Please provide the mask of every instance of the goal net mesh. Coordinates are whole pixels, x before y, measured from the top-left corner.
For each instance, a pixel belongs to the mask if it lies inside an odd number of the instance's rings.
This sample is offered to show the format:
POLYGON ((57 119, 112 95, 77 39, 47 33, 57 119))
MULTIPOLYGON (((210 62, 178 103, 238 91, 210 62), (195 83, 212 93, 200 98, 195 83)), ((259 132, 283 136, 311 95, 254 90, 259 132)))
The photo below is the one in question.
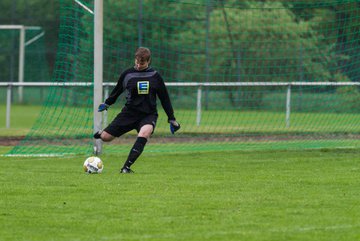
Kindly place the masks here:
MULTIPOLYGON (((181 123, 181 130, 174 135, 170 134, 167 117, 159 103, 159 117, 155 131, 146 148, 147 152, 207 151, 326 148, 350 148, 359 147, 360 115, 359 73, 360 69, 360 5, 357 0, 285 1, 263 1, 149 0, 140 1, 104 1, 104 90, 104 97, 110 92, 123 70, 132 66, 134 62, 134 52, 139 45, 149 47, 152 52, 152 67, 159 71, 167 84, 177 120, 181 123), (329 83, 344 83, 344 85, 329 85, 329 83)), ((87 154, 93 152, 93 85, 72 87, 64 86, 51 87, 50 93, 34 126, 24 140, 8 154, 40 155, 87 154)), ((79 1, 61 0, 61 21, 56 65, 52 80, 59 83, 80 82, 93 82, 94 28, 93 1, 79 1)), ((137 132, 133 131, 109 143, 103 143, 103 153, 128 152, 136 137, 137 132)), ((122 94, 117 102, 103 115, 103 129, 119 113, 125 102, 125 98, 122 94)))

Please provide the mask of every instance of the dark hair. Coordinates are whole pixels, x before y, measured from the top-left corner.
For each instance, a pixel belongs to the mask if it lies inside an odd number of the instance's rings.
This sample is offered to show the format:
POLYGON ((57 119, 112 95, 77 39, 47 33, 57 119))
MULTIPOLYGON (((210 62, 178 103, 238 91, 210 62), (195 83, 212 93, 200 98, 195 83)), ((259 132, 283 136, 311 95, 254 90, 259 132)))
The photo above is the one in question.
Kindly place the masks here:
POLYGON ((146 62, 150 61, 151 55, 151 53, 149 49, 144 47, 140 47, 136 50, 135 55, 135 57, 138 61, 143 62, 147 61, 146 62))

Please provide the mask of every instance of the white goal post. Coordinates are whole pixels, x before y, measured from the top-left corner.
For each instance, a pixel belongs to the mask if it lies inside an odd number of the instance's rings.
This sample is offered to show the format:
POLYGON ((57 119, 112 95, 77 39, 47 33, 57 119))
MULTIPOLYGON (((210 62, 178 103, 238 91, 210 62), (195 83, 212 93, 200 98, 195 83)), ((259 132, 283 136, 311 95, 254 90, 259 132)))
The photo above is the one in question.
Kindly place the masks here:
MULTIPOLYGON (((25 56, 26 47, 36 41, 40 38, 44 36, 45 32, 41 31, 39 34, 27 41, 26 40, 26 30, 41 30, 43 29, 39 26, 35 26, 15 25, 0 25, 0 30, 18 30, 19 32, 19 57, 18 78, 18 82, 23 84, 24 80, 25 56)), ((23 100, 23 90, 22 86, 19 86, 18 91, 20 104, 23 100)))
MULTIPOLYGON (((94 43, 94 60, 93 65, 94 84, 93 88, 94 92, 93 97, 94 102, 93 105, 93 131, 95 132, 101 129, 102 118, 101 113, 97 113, 97 107, 101 102, 103 98, 103 62, 103 0, 94 0, 94 9, 92 10, 79 0, 74 0, 74 2, 84 9, 90 14, 94 16, 94 38, 93 36, 94 43)), ((102 142, 99 140, 94 140, 94 153, 96 154, 101 153, 102 149, 102 142)))
MULTIPOLYGON (((101 127, 102 121, 102 115, 97 110, 98 106, 103 100, 103 0, 95 0, 94 3, 94 63, 93 71, 94 77, 94 90, 93 101, 94 99, 93 108, 93 112, 94 110, 93 117, 94 122, 93 125, 93 129, 94 133, 102 129, 101 127)), ((102 141, 98 139, 95 139, 94 144, 94 153, 99 155, 102 151, 102 141)))

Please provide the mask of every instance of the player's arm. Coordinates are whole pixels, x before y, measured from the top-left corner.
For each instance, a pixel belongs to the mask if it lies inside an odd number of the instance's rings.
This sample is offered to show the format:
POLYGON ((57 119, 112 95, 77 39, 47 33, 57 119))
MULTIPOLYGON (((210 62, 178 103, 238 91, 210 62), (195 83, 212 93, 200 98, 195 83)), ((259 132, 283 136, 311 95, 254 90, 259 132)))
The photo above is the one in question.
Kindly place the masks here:
POLYGON ((112 91, 109 96, 105 101, 105 102, 100 104, 98 108, 98 111, 101 112, 108 109, 111 105, 115 103, 117 99, 124 90, 123 87, 123 82, 125 75, 125 73, 123 73, 119 78, 117 84, 112 91))
POLYGON ((180 129, 180 125, 176 120, 175 115, 174 117, 174 112, 169 95, 167 89, 163 80, 159 74, 159 79, 160 85, 157 93, 160 100, 163 108, 168 117, 168 121, 170 125, 170 132, 173 134, 178 130, 180 129))

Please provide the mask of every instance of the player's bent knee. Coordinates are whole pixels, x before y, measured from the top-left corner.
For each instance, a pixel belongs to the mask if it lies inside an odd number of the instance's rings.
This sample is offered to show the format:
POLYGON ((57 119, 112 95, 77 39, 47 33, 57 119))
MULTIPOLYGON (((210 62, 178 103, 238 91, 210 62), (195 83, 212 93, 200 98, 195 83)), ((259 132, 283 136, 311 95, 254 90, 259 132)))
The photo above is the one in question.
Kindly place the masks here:
POLYGON ((115 137, 108 133, 104 131, 104 132, 101 133, 101 138, 104 142, 108 142, 112 141, 115 137))
POLYGON ((150 125, 144 125, 140 130, 138 134, 139 137, 143 137, 147 139, 150 137, 154 129, 153 126, 149 124, 150 125))

